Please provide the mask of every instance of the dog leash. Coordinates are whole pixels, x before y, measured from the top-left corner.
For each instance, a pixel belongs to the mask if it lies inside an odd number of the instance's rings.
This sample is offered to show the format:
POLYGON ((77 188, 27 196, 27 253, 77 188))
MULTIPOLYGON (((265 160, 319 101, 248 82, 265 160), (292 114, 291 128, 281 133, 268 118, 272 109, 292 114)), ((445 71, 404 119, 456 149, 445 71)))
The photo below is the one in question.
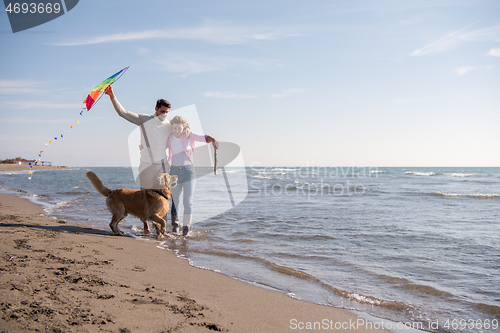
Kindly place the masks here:
POLYGON ((153 190, 154 192, 160 195, 166 199, 167 200, 169 200, 169 197, 165 196, 161 191, 157 190, 153 190))

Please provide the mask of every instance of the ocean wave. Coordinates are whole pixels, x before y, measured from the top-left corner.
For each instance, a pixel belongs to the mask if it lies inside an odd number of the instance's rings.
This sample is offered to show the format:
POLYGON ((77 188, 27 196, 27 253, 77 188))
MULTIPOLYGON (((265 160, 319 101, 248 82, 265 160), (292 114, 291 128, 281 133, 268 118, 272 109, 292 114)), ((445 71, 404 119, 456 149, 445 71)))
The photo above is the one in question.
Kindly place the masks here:
POLYGON ((296 171, 296 169, 286 168, 273 168, 273 169, 269 171, 274 172, 286 172, 284 173, 292 172, 296 171))
POLYGON ((293 183, 293 184, 297 184, 293 186, 296 186, 300 188, 301 188, 305 186, 309 187, 314 186, 314 188, 323 187, 329 187, 329 184, 327 183, 323 183, 311 182, 295 180, 293 183))
POLYGON ((448 297, 453 297, 455 296, 447 292, 436 289, 430 286, 421 285, 412 283, 407 283, 409 284, 403 284, 398 286, 401 288, 419 294, 427 296, 448 297))
POLYGON ((374 297, 361 295, 357 293, 348 293, 344 296, 350 300, 365 304, 380 306, 391 309, 396 310, 406 310, 412 306, 407 304, 394 301, 386 301, 378 299, 374 297))
POLYGON ((254 178, 261 179, 276 179, 275 177, 271 176, 266 176, 262 175, 258 174, 260 175, 255 175, 251 176, 254 178))
MULTIPOLYGON (((224 172, 227 174, 235 173, 239 173, 242 171, 236 170, 229 170, 226 168, 225 167, 224 172)), ((222 169, 219 169, 218 167, 217 171, 221 171, 222 173, 222 169)))
POLYGON ((438 174, 439 173, 431 172, 418 172, 412 171, 409 171, 405 172, 405 175, 423 176, 434 176, 438 174))
POLYGON ((348 292, 334 287, 321 281, 320 279, 308 273, 292 268, 276 264, 265 259, 257 257, 246 256, 235 253, 210 251, 192 251, 194 252, 236 259, 250 260, 258 262, 264 265, 273 271, 290 276, 315 283, 328 290, 338 295, 359 303, 379 306, 395 310, 406 310, 411 307, 410 305, 405 303, 394 301, 381 300, 374 297, 361 295, 361 294, 353 292, 348 292))
POLYGON ((89 192, 81 191, 68 191, 64 192, 57 192, 57 194, 64 195, 82 195, 87 193, 89 192))
POLYGON ((272 169, 259 170, 257 171, 261 174, 268 175, 286 175, 290 173, 293 173, 297 171, 296 169, 280 168, 274 168, 272 169))
POLYGON ((488 304, 478 303, 473 305, 480 310, 485 313, 494 316, 492 317, 500 318, 500 307, 498 306, 490 305, 488 304))
POLYGON ((500 194, 465 194, 459 193, 439 192, 433 192, 432 194, 437 196, 444 197, 467 197, 481 199, 496 199, 500 198, 500 194))
POLYGON ((358 293, 350 293, 346 291, 336 288, 330 285, 323 282, 314 276, 299 270, 275 264, 264 259, 260 258, 254 258, 261 262, 269 268, 280 273, 298 278, 310 281, 318 284, 324 288, 333 292, 336 294, 357 302, 367 304, 380 306, 396 310, 405 310, 411 307, 407 304, 395 301, 391 301, 381 300, 374 297, 369 296, 365 296, 358 293))
POLYGON ((379 275, 377 278, 391 285, 411 292, 417 294, 428 296, 440 297, 453 298, 456 296, 446 291, 439 290, 433 287, 412 282, 406 278, 402 278, 385 275, 379 275))
MULTIPOLYGON (((82 198, 90 195, 90 193, 88 192, 81 195, 79 196, 71 199, 59 202, 54 204, 50 204, 47 208, 44 209, 48 215, 53 213, 57 210, 67 207, 73 204, 78 200, 82 198)), ((82 193, 77 193, 80 194, 82 193)))
POLYGON ((296 181, 292 184, 270 184, 265 188, 271 190, 273 194, 278 195, 284 192, 309 193, 316 195, 331 195, 340 196, 361 195, 365 195, 366 190, 362 184, 341 184, 343 183, 336 184, 305 182, 296 181))
MULTIPOLYGON (((0 174, 6 175, 9 176, 16 175, 29 174, 30 170, 18 170, 16 171, 4 171, 0 172, 0 174)), ((36 171, 32 171, 33 173, 36 171)), ((40 170, 35 170, 38 171, 40 170)))
POLYGON ((302 187, 304 186, 298 186, 290 184, 285 185, 275 184, 271 184, 273 185, 269 185, 268 188, 273 189, 283 189, 288 191, 292 191, 299 190, 308 191, 308 189, 304 188, 302 187))
POLYGON ((295 185, 289 184, 284 185, 276 184, 269 185, 268 188, 273 189, 279 190, 281 192, 276 192, 275 194, 281 193, 282 190, 289 191, 297 191, 307 193, 312 192, 310 193, 317 192, 318 192, 318 187, 312 187, 310 186, 315 184, 313 183, 309 183, 305 182, 300 184, 295 182, 295 185))
POLYGON ((470 177, 475 176, 478 174, 474 174, 458 173, 447 173, 445 174, 453 177, 470 177))
POLYGON ((370 173, 378 174, 387 173, 387 171, 385 170, 371 170, 370 173))
POLYGON ((18 189, 14 189, 6 188, 1 185, 0 186, 0 191, 5 192, 10 192, 21 193, 26 194, 27 192, 23 190, 18 189))

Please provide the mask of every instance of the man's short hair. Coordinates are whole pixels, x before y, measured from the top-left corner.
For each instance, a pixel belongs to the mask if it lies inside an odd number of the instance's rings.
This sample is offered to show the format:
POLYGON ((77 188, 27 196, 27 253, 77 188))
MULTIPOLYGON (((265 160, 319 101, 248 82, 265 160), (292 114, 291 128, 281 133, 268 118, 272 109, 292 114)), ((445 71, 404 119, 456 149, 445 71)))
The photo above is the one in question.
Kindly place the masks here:
POLYGON ((171 108, 171 105, 167 100, 163 99, 158 99, 157 103, 156 104, 156 108, 158 108, 158 109, 162 107, 163 106, 168 107, 166 108, 171 108))

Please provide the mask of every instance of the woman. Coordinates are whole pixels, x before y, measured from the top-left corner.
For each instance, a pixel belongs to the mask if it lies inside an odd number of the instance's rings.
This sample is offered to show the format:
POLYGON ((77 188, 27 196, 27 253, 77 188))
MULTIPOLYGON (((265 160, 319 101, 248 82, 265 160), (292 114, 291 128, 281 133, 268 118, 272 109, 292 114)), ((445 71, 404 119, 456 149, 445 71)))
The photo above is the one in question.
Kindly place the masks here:
MULTIPOLYGON (((215 142, 217 149, 219 144, 216 139, 208 135, 201 135, 191 132, 188 136, 182 133, 184 129, 188 124, 187 120, 180 116, 176 116, 170 120, 173 130, 167 140, 168 158, 168 162, 170 166, 170 175, 178 175, 177 186, 171 190, 173 201, 177 208, 183 191, 183 204, 184 208, 183 221, 183 237, 188 234, 192 219, 193 201, 195 185, 196 185, 196 177, 193 165, 195 142, 215 142)), ((173 233, 177 233, 179 225, 173 221, 173 233)))

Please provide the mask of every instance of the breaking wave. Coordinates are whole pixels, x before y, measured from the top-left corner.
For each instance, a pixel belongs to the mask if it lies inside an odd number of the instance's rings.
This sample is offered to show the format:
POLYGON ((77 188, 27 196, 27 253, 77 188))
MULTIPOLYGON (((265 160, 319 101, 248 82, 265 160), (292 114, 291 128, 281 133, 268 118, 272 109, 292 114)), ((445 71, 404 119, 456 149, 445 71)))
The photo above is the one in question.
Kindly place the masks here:
POLYGON ((453 177, 472 177, 477 175, 475 174, 459 173, 447 173, 445 174, 453 177))
POLYGON ((315 283, 328 290, 338 295, 359 303, 379 306, 395 310, 406 310, 412 307, 408 304, 396 301, 381 300, 371 296, 365 296, 358 293, 345 291, 334 287, 321 281, 321 280, 310 274, 289 267, 278 265, 262 258, 245 256, 239 254, 233 253, 209 251, 202 251, 201 253, 205 254, 237 259, 250 260, 258 262, 264 265, 270 269, 276 272, 315 283))
POLYGON ((439 173, 431 172, 420 172, 408 171, 404 173, 406 174, 405 175, 423 176, 434 176, 438 174, 439 173))
POLYGON ((439 192, 433 192, 432 194, 437 196, 444 197, 467 197, 481 199, 496 199, 500 198, 500 194, 465 194, 459 193, 439 192))

